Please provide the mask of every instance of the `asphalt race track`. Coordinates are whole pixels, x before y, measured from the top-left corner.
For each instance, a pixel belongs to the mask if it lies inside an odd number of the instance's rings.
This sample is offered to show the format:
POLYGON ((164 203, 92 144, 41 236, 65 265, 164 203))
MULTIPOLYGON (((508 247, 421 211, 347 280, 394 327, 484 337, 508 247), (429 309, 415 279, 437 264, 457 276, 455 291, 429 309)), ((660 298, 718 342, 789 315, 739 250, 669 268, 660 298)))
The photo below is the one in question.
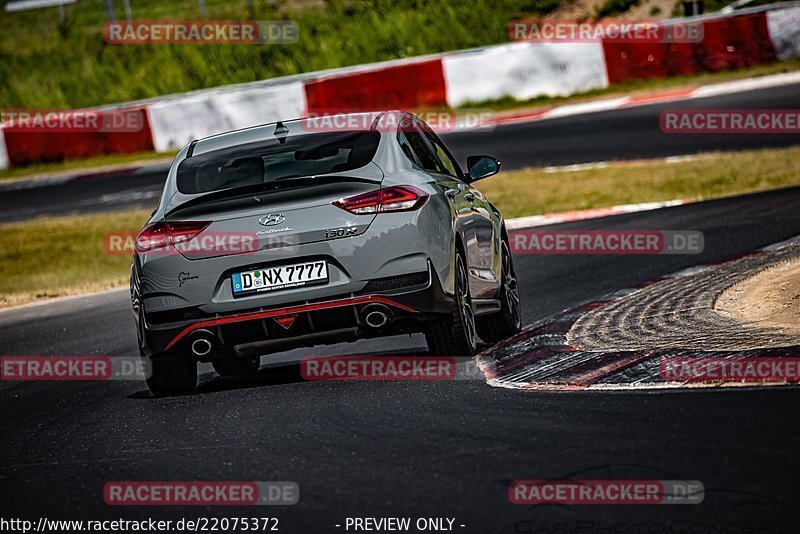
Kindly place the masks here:
MULTIPOLYGON (((194 396, 154 399, 139 382, 0 382, 4 409, 0 471, 3 516, 53 519, 245 517, 278 517, 280 532, 343 532, 346 517, 453 517, 456 533, 564 532, 681 532, 756 532, 795 532, 800 458, 799 394, 791 387, 649 392, 524 392, 490 387, 481 379, 434 382, 304 382, 292 364, 273 365, 264 357, 258 378, 221 380, 204 367, 203 384, 194 396), (247 508, 109 507, 102 502, 103 483, 115 480, 278 480, 298 482, 301 500, 295 506, 247 508), (584 479, 682 479, 702 481, 706 492, 703 504, 646 506, 522 506, 510 504, 505 489, 510 480, 577 476, 584 479)), ((621 256, 516 256, 526 324, 623 287, 630 287, 693 265, 723 260, 800 234, 800 187, 561 225, 560 229, 626 229, 699 230, 705 233, 705 251, 697 255, 621 256)), ((5 355, 135 355, 136 341, 127 294, 123 291, 0 312, 0 345, 5 355)), ((421 338, 399 338, 332 346, 316 351, 323 354, 420 353, 425 347, 421 338)), ((788 107, 800 94, 783 100, 765 99, 772 107, 788 107)), ((615 135, 627 137, 621 117, 615 135)), ((537 137, 548 125, 531 125, 537 137)), ((647 111, 631 110, 632 120, 647 111)), ((592 160, 589 147, 580 155, 592 160)))
MULTIPOLYGON (((796 134, 687 135, 665 134, 658 128, 660 112, 665 109, 730 109, 800 109, 800 85, 785 86, 686 101, 636 107, 499 127, 490 133, 481 131, 452 133, 443 137, 461 162, 470 154, 490 154, 500 159, 506 170, 530 166, 561 165, 602 161, 677 156, 718 150, 723 151, 788 146, 799 142, 796 134)), ((106 211, 137 207, 152 208, 156 205, 167 168, 163 165, 152 170, 122 171, 111 174, 80 177, 66 182, 42 182, 38 188, 34 182, 0 185, 0 222, 25 219, 39 216, 106 211)))

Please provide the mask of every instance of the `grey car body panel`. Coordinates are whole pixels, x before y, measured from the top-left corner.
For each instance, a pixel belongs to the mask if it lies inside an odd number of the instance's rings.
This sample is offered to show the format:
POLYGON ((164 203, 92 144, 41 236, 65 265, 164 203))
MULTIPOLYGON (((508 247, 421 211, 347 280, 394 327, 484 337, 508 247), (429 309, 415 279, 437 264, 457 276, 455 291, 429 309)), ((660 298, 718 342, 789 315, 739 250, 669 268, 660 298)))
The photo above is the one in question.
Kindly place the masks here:
POLYGON ((150 313, 168 308, 200 305, 207 313, 228 313, 244 308, 282 306, 298 301, 312 300, 359 292, 370 279, 427 271, 427 259, 431 260, 437 272, 447 272, 450 258, 450 241, 443 230, 430 220, 436 217, 434 205, 425 206, 410 218, 409 213, 381 214, 371 225, 369 231, 357 236, 276 248, 257 252, 195 260, 188 260, 178 253, 142 255, 140 289, 145 307, 150 313), (269 265, 278 265, 299 262, 302 258, 319 258, 328 260, 330 283, 323 286, 312 286, 273 291, 249 296, 233 297, 230 280, 231 271, 242 271, 269 265), (387 242, 395 243, 391 254, 385 246, 387 242))
MULTIPOLYGON (((349 296, 360 293, 370 280, 431 270, 444 293, 452 296, 454 283, 453 268, 457 242, 463 247, 467 259, 470 286, 474 299, 492 299, 500 289, 500 241, 502 218, 496 208, 466 180, 424 170, 406 157, 396 139, 396 131, 382 131, 376 154, 368 165, 352 171, 327 174, 319 179, 322 188, 329 177, 350 177, 359 180, 342 186, 350 195, 396 185, 412 185, 430 195, 426 203, 415 211, 357 215, 330 204, 336 198, 323 191, 320 196, 283 201, 280 194, 256 194, 236 205, 180 207, 196 196, 179 193, 176 184, 177 167, 191 153, 189 144, 179 152, 169 172, 159 206, 148 223, 175 220, 195 220, 212 221, 206 231, 229 232, 257 232, 266 228, 258 223, 260 217, 270 214, 282 214, 286 219, 279 225, 289 230, 258 238, 258 251, 235 254, 204 251, 198 254, 182 254, 173 249, 168 253, 136 253, 132 272, 132 297, 136 311, 141 307, 148 313, 198 306, 206 314, 231 314, 243 310, 266 309, 349 296), (236 297, 232 295, 231 273, 249 269, 302 262, 308 259, 326 259, 329 266, 329 284, 313 285, 236 297), (325 229, 357 227, 355 235, 326 239, 325 229)), ((194 142, 190 148, 194 155, 273 136, 277 125, 270 124, 220 135, 194 142)), ((285 121, 290 136, 304 131, 300 121, 285 121)), ((147 324, 140 324, 140 335, 146 334, 147 324)), ((417 118, 402 112, 392 112, 399 116, 417 118)))

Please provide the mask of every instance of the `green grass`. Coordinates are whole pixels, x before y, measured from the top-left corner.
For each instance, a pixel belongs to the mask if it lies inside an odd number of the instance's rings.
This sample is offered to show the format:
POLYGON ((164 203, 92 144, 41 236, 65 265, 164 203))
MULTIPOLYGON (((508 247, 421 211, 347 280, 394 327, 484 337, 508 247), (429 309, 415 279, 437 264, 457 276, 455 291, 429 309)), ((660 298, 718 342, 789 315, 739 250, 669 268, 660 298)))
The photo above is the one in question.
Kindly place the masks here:
MULTIPOLYGON (((557 6, 561 0, 438 0, 434 2, 419 0, 322 0, 314 2, 277 0, 272 6, 265 0, 256 0, 253 12, 249 14, 245 0, 207 0, 207 20, 265 20, 290 19, 299 23, 300 41, 287 45, 108 45, 102 35, 106 14, 102 1, 90 0, 66 6, 67 28, 59 30, 55 9, 0 14, 0 108, 70 108, 106 104, 318 70, 506 42, 508 22, 516 18, 547 13, 557 6)), ((134 20, 200 19, 196 0, 136 0, 132 2, 134 20)), ((121 2, 116 2, 117 17, 123 16, 121 2)))
POLYGON ((492 200, 507 218, 580 209, 587 209, 639 202, 681 199, 705 199, 777 188, 800 185, 800 147, 702 155, 696 159, 667 163, 662 160, 618 163, 606 167, 574 171, 548 172, 544 169, 529 169, 506 173, 477 183, 477 187, 492 200))
MULTIPOLYGON (((102 38, 107 16, 101 0, 90 0, 66 6, 67 24, 60 28, 55 7, 15 13, 0 12, 0 109, 16 108, 55 109, 98 106, 235 83, 242 83, 318 70, 508 42, 507 25, 511 20, 545 15, 560 6, 565 0, 438 0, 434 2, 419 0, 274 0, 256 0, 251 13, 245 0, 207 0, 207 20, 294 20, 300 27, 298 43, 281 45, 109 45, 102 38)), ((136 0, 132 2, 134 20, 200 20, 197 0, 136 0)), ((617 12, 635 0, 610 0, 603 10, 617 12)), ((121 2, 115 1, 117 17, 124 17, 121 2)))
POLYGON ((138 232, 149 217, 149 212, 141 210, 129 212, 47 219, 0 225, 0 308, 58 296, 78 294, 127 286, 131 261, 130 255, 113 255, 105 252, 104 237, 107 232, 138 232))
MULTIPOLYGON (((478 183, 478 187, 494 202, 507 218, 543 213, 608 206, 628 203, 686 198, 704 199, 769 189, 800 185, 800 147, 705 155, 696 160, 667 163, 663 161, 619 163, 603 168, 572 172, 548 172, 543 169, 529 169, 505 173, 478 183)), ((107 232, 137 232, 148 218, 148 211, 138 211, 47 219, 0 225, 0 308, 58 296, 78 294, 107 289, 128 287, 130 255, 110 255, 105 252, 104 237, 107 232)))

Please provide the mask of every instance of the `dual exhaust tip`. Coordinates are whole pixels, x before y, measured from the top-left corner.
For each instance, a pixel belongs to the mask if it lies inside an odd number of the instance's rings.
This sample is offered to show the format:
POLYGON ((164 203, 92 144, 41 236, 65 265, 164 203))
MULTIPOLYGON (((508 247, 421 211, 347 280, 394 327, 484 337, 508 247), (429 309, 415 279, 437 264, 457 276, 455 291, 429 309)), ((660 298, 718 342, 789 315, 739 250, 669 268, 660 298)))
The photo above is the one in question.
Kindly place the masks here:
MULTIPOLYGON (((380 304, 370 304, 363 309, 361 313, 361 319, 363 324, 372 329, 379 329, 386 325, 391 319, 391 312, 388 307, 380 304)), ((202 358, 210 355, 215 348, 217 343, 215 334, 207 330, 198 330, 192 336, 190 340, 190 348, 192 353, 195 357, 202 358)))

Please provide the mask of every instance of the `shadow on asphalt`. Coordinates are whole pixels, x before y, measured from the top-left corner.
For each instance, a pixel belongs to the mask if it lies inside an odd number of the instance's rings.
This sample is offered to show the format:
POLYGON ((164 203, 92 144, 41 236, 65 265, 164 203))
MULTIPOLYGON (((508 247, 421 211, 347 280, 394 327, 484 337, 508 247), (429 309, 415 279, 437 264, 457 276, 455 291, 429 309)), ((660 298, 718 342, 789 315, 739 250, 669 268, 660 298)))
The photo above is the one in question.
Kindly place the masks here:
MULTIPOLYGON (((141 400, 153 400, 174 397, 181 397, 235 390, 292 384, 322 382, 340 382, 345 380, 307 380, 302 376, 300 360, 290 362, 274 363, 262 366, 257 373, 239 376, 223 377, 212 371, 200 372, 198 379, 198 387, 193 393, 187 394, 165 395, 157 398, 146 389, 128 395, 128 399, 141 400)), ((429 356, 428 351, 410 350, 393 350, 389 351, 377 351, 354 354, 343 354, 342 356, 378 357, 383 356, 429 356)))

